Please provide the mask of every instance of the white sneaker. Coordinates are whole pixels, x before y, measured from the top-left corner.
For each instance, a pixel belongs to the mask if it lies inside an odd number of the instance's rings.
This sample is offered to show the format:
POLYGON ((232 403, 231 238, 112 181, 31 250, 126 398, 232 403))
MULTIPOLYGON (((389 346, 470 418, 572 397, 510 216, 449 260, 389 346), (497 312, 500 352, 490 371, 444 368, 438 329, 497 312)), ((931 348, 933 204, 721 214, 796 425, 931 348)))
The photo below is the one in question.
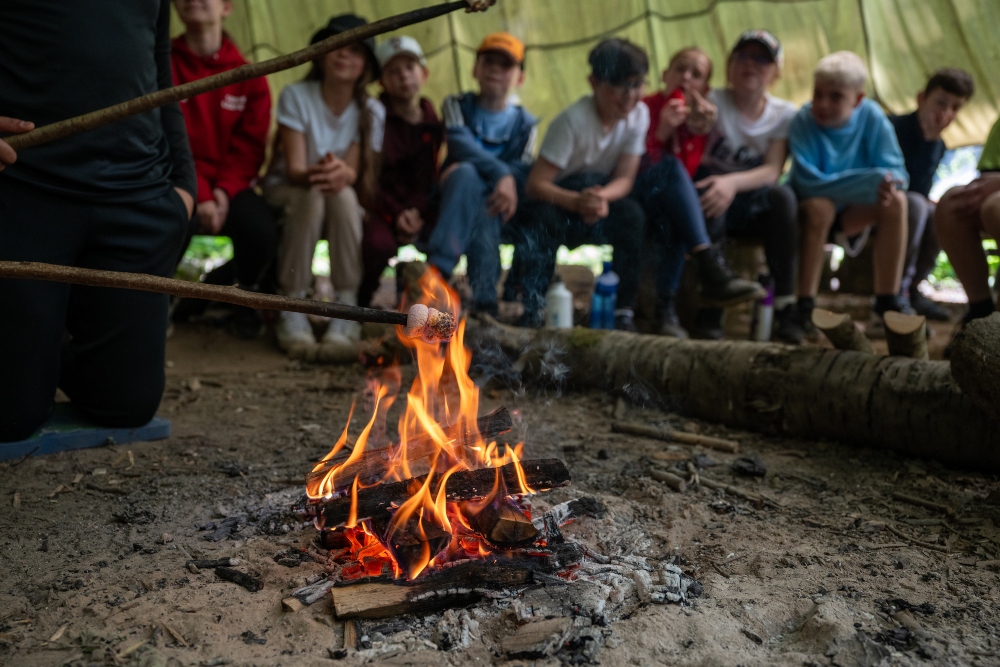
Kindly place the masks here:
MULTIPOLYGON (((340 343, 350 345, 356 344, 360 341, 362 328, 359 322, 337 319, 331 319, 330 324, 322 339, 324 343, 340 343)), ((355 306, 357 305, 357 298, 356 294, 348 292, 337 292, 335 302, 341 304, 355 306)))
POLYGON ((277 326, 277 341, 280 348, 287 351, 296 345, 305 344, 315 344, 316 341, 307 315, 296 312, 282 311, 277 326))

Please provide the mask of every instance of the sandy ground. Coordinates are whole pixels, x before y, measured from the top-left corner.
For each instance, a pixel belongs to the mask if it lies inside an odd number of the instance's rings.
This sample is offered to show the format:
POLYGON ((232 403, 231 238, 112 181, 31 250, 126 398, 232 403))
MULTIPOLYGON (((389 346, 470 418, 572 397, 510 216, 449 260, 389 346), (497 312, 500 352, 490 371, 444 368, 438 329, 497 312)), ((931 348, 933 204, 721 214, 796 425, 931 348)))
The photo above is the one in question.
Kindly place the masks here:
MULTIPOLYGON (((482 412, 503 404, 516 411, 528 457, 563 457, 573 474, 573 485, 536 500, 537 509, 582 495, 598 496, 610 508, 607 517, 571 523, 566 532, 605 554, 630 553, 675 561, 705 586, 703 595, 688 605, 639 606, 604 629, 604 645, 595 658, 602 665, 1000 665, 997 599, 1000 508, 983 501, 998 485, 996 478, 839 444, 764 437, 681 418, 653 407, 629 406, 626 418, 738 439, 745 454, 757 453, 768 470, 764 478, 739 477, 729 469, 736 456, 710 451, 700 474, 773 499, 765 508, 703 487, 680 494, 647 476, 653 454, 670 449, 665 443, 609 433, 614 398, 602 394, 486 388, 482 412), (904 493, 951 507, 953 514, 896 501, 892 493, 904 493)), ((275 563, 275 553, 309 546, 317 534, 285 509, 300 494, 299 480, 339 433, 365 372, 360 366, 324 367, 290 362, 265 339, 246 343, 210 326, 180 326, 168 344, 168 384, 160 415, 173 420, 173 436, 165 441, 94 449, 0 465, 0 663, 11 665, 331 665, 328 650, 343 646, 343 626, 325 600, 294 614, 283 612, 279 600, 322 568, 313 562, 291 569, 275 563), (216 578, 212 570, 188 571, 186 559, 235 556, 265 583, 257 594, 216 578), (250 517, 248 525, 226 541, 207 542, 199 525, 238 513, 250 517)), ((372 665, 528 665, 506 659, 498 647, 502 636, 486 632, 467 648, 449 651, 423 650, 370 659, 372 665)), ((354 653, 339 664, 361 664, 366 659, 354 653)), ((557 665, 555 657, 534 664, 557 665)))

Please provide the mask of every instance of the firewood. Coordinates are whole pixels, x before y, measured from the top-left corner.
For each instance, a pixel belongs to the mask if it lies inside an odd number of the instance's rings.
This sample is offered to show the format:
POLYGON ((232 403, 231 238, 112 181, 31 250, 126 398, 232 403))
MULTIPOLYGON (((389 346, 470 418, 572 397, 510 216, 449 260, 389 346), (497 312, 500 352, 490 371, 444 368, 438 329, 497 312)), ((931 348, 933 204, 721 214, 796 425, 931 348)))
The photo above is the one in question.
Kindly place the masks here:
MULTIPOLYGON (((988 317, 976 319, 963 326, 955 338, 950 357, 950 371, 962 392, 984 412, 995 420, 1000 419, 1000 314, 994 313, 988 317)), ((990 446, 984 442, 983 447, 990 446)))
POLYGON ((489 543, 496 546, 509 546, 533 543, 539 535, 539 531, 533 525, 531 521, 508 497, 496 499, 490 503, 470 519, 471 526, 486 538, 489 543))
POLYGON ((650 477, 666 484, 675 491, 682 493, 686 491, 687 487, 687 482, 680 477, 670 472, 655 468, 650 468, 649 473, 650 477))
MULTIPOLYGON (((400 482, 386 483, 358 490, 356 504, 358 521, 380 515, 386 511, 405 502, 424 482, 426 475, 400 482)), ((448 500, 471 500, 485 497, 493 490, 498 469, 484 468, 476 470, 455 472, 448 478, 446 495, 448 500)), ((557 459, 540 459, 520 462, 528 486, 535 490, 546 490, 566 485, 570 482, 569 472, 564 463, 557 459)), ((312 506, 325 527, 332 528, 343 524, 350 518, 352 499, 349 495, 326 501, 322 501, 312 506)), ((500 468, 503 481, 509 493, 517 493, 520 487, 515 465, 511 463, 500 468)), ((436 479, 431 482, 431 494, 436 496, 439 476, 435 475, 436 479)))
POLYGON ((830 341, 837 350, 850 350, 872 354, 875 352, 869 340, 856 326, 849 314, 845 313, 836 313, 822 308, 814 308, 811 316, 812 322, 830 341))
POLYGON ((431 560, 450 545, 452 534, 433 522, 428 520, 420 521, 414 516, 405 525, 399 526, 391 533, 387 516, 377 521, 373 521, 373 525, 382 536, 382 540, 403 571, 407 573, 418 563, 424 559, 431 560))
MULTIPOLYGON (((519 338, 501 327, 498 337, 479 324, 466 337, 481 344, 499 343, 507 354, 522 354, 522 348, 509 346, 505 341, 525 342, 537 358, 558 349, 568 385, 621 393, 626 385, 642 385, 680 413, 759 432, 810 439, 824 438, 849 444, 894 451, 900 455, 937 460, 949 466, 991 473, 1000 472, 1000 430, 996 416, 1000 409, 1000 332, 990 337, 985 332, 1000 328, 1000 314, 965 327, 978 332, 974 350, 960 365, 953 354, 954 380, 950 363, 873 355, 823 349, 739 341, 704 342, 607 330, 572 329, 515 330, 519 338)), ((529 382, 545 370, 538 364, 527 364, 524 379, 529 382)))
POLYGON ((506 636, 502 639, 501 646, 508 658, 536 659, 551 655, 561 649, 573 624, 572 619, 563 617, 556 617, 547 619, 534 620, 521 626, 512 634, 506 636))
POLYGON ((230 567, 237 566, 241 563, 238 558, 231 558, 209 559, 192 559, 185 562, 186 566, 192 566, 198 569, 210 569, 218 567, 230 567))
POLYGON ((885 335, 890 355, 906 357, 923 360, 928 360, 926 317, 917 315, 909 315, 893 311, 888 311, 883 315, 885 326, 885 335))
POLYGON ((612 432, 630 435, 634 435, 692 446, 699 445, 720 451, 738 454, 739 442, 678 431, 671 429, 650 427, 646 425, 623 422, 613 422, 611 426, 612 432))
POLYGON ((346 650, 356 650, 358 641, 356 622, 354 620, 348 619, 344 624, 344 635, 343 648, 346 650))
POLYGON ((404 614, 427 613, 476 601, 493 590, 520 590, 534 583, 535 572, 555 573, 580 561, 583 555, 582 546, 574 544, 564 546, 561 550, 535 550, 539 554, 551 553, 548 559, 523 551, 514 551, 516 558, 493 555, 482 560, 464 561, 438 570, 411 582, 400 580, 343 582, 332 589, 334 612, 337 618, 382 618, 404 614))
MULTIPOLYGON (((366 450, 357 461, 337 472, 336 481, 339 489, 350 487, 355 477, 360 476, 361 483, 369 483, 383 477, 398 451, 399 443, 386 447, 366 450)), ((477 429, 482 439, 487 442, 496 437, 510 431, 513 427, 511 416, 505 407, 501 407, 477 419, 477 429)), ((428 434, 408 439, 406 456, 409 463, 432 456, 440 448, 428 434)), ((342 455, 336 460, 331 460, 318 470, 310 472, 306 478, 307 485, 322 478, 334 467, 340 465, 346 460, 347 455, 342 455)), ((443 428, 447 437, 458 440, 458 445, 464 445, 474 434, 470 431, 462 433, 460 423, 443 428)))

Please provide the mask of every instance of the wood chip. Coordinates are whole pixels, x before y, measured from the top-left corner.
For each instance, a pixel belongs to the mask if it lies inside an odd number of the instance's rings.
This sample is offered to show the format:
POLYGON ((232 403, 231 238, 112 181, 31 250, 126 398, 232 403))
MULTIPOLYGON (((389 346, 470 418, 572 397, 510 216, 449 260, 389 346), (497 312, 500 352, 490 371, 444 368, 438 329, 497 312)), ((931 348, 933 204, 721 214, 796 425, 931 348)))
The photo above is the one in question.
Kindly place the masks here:
POLYGON ((82 473, 78 473, 74 478, 74 479, 72 483, 74 485, 78 485, 83 480, 84 476, 82 473))
POLYGON ((281 602, 283 609, 288 612, 294 613, 299 611, 305 606, 295 596, 288 596, 290 597, 283 598, 281 602))
POLYGON ((357 648, 357 631, 355 621, 352 619, 347 619, 344 624, 344 643, 343 648, 353 650, 357 648))
POLYGON ((62 492, 65 487, 63 487, 65 486, 61 484, 56 487, 56 489, 46 496, 49 498, 53 498, 61 492, 62 492))
POLYGON ((68 627, 69 623, 65 623, 47 640, 50 642, 55 642, 59 640, 62 636, 68 627))
POLYGON ((661 452, 654 452, 650 457, 656 460, 673 462, 674 461, 684 461, 691 460, 691 455, 689 452, 673 451, 663 451, 661 452))
POLYGON ((13 495, 12 506, 16 509, 20 507, 21 501, 21 497, 20 492, 16 491, 13 495))
POLYGON ((146 644, 145 639, 132 645, 122 651, 116 655, 116 659, 122 659, 133 653, 140 648, 146 644))
POLYGON ((123 451, 117 456, 111 464, 111 468, 117 468, 121 464, 127 459, 127 452, 123 451))
POLYGON ((171 634, 178 643, 185 647, 189 647, 189 645, 181 634, 181 633, 176 630, 166 623, 161 621, 162 626, 171 634))

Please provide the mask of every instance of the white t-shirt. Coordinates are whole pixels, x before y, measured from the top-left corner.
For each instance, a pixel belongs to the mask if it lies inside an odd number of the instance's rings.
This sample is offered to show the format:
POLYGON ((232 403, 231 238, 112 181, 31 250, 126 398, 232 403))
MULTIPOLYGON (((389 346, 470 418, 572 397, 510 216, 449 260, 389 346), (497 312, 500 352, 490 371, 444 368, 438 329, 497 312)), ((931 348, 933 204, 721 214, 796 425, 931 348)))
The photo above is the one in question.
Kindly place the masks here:
POLYGON ((758 119, 752 120, 743 115, 735 106, 731 91, 727 89, 712 89, 708 97, 718 108, 718 121, 709 136, 701 165, 714 173, 727 173, 747 170, 761 165, 772 140, 787 139, 791 122, 797 111, 793 103, 767 94, 764 111, 758 119))
MULTIPOLYGON (((340 158, 344 157, 352 144, 359 141, 359 106, 352 103, 338 116, 331 111, 323 99, 320 81, 301 81, 284 87, 280 95, 277 110, 277 120, 279 124, 305 135, 307 151, 307 165, 314 165, 328 152, 340 158)), ((383 104, 374 98, 368 98, 367 106, 372 118, 370 145, 373 151, 381 153, 386 113, 383 104)), ((283 180, 285 169, 284 158, 279 154, 268 180, 283 180)))
POLYGON ((606 133, 597 114, 592 95, 583 97, 558 115, 550 125, 540 149, 539 155, 561 169, 556 180, 580 173, 593 173, 607 176, 613 173, 621 155, 641 155, 645 153, 645 141, 650 121, 648 107, 640 101, 624 120, 619 121, 606 133))

